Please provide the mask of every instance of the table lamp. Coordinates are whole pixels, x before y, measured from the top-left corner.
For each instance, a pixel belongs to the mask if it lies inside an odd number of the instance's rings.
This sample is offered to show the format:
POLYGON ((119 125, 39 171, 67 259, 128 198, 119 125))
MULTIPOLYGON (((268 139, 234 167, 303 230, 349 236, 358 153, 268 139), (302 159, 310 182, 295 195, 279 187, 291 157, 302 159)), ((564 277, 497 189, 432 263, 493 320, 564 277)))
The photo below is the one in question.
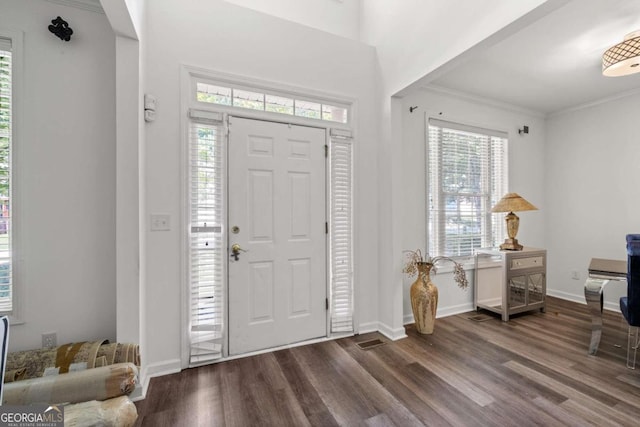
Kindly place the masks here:
POLYGON ((500 250, 511 250, 518 251, 523 249, 523 246, 519 244, 516 238, 519 226, 519 217, 513 212, 532 210, 537 210, 537 208, 516 193, 508 193, 501 198, 501 199, 490 211, 494 213, 501 212, 509 212, 505 217, 508 237, 500 247, 500 250))

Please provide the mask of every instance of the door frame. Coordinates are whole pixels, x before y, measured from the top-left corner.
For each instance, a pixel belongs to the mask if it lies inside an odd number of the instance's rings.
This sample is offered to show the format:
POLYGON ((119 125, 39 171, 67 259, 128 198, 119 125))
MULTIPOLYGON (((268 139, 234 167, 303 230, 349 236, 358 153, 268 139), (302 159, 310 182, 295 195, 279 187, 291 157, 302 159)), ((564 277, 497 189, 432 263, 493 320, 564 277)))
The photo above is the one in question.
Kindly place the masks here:
MULTIPOLYGON (((182 141, 181 148, 180 174, 182 194, 182 205, 180 223, 181 244, 180 259, 181 268, 180 287, 180 303, 181 319, 180 323, 181 349, 180 365, 183 370, 195 365, 190 365, 190 341, 188 332, 190 295, 188 276, 189 265, 189 236, 186 230, 190 212, 189 197, 189 171, 187 166, 189 157, 189 112, 191 108, 223 116, 224 130, 224 148, 228 149, 228 116, 317 128, 325 130, 325 145, 330 146, 332 132, 352 135, 357 128, 357 118, 358 102, 356 98, 307 88, 294 86, 201 68, 183 64, 180 68, 181 92, 181 109, 180 132, 182 141), (195 100, 196 82, 201 80, 243 86, 250 88, 260 88, 266 92, 287 93, 297 97, 323 101, 348 106, 350 118, 348 124, 281 114, 217 104, 206 104, 195 100)), ((353 291, 353 333, 331 333, 331 312, 327 309, 326 320, 326 336, 321 338, 229 357, 228 310, 228 272, 225 267, 224 290, 225 324, 222 340, 224 344, 222 357, 212 363, 268 352, 283 348, 289 348, 316 342, 320 342, 359 333, 359 325, 357 321, 358 306, 357 301, 357 289, 354 269, 352 281, 353 291)), ((327 299, 331 296, 330 240, 331 236, 330 231, 326 236, 325 253, 325 268, 327 273, 325 282, 327 299)), ((328 222, 330 217, 330 161, 325 161, 325 217, 328 222)), ((227 243, 226 254, 227 260, 229 255, 228 216, 222 234, 222 240, 227 243)), ((357 144, 354 144, 353 159, 353 177, 357 168, 357 144)), ((228 210, 228 183, 224 182, 224 198, 227 207, 224 211, 226 217, 228 210)), ((354 187, 352 195, 353 216, 356 216, 357 206, 354 187)), ((357 226, 352 231, 352 242, 357 241, 357 226)), ((225 154, 224 167, 228 167, 228 158, 225 154)), ((354 253, 353 263, 357 264, 354 253)))

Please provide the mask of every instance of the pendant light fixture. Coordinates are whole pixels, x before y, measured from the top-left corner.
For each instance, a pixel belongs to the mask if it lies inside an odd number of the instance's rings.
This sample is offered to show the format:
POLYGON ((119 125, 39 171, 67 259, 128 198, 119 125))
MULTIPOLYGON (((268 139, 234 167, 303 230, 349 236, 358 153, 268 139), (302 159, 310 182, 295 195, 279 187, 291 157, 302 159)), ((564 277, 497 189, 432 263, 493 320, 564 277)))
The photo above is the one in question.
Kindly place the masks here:
POLYGON ((615 45, 607 50, 603 55, 602 60, 602 72, 604 76, 622 76, 640 72, 640 30, 639 30, 626 35, 623 42, 615 45))

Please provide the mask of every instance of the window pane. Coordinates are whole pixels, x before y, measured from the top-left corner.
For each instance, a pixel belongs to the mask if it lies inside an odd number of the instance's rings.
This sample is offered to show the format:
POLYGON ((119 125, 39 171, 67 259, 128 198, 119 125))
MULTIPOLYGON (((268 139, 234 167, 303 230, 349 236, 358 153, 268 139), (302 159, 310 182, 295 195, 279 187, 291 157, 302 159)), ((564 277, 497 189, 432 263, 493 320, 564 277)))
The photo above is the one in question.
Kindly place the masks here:
POLYGON ((276 96, 274 95, 265 95, 265 103, 266 101, 265 109, 266 111, 273 112, 290 115, 294 115, 294 100, 290 98, 276 96))
POLYGON ((231 88, 224 87, 207 84, 198 82, 197 85, 197 90, 196 99, 201 102, 205 102, 223 105, 231 105, 231 88))
POLYGON ((260 93, 236 89, 233 89, 233 106, 243 108, 253 109, 260 110, 264 110, 264 94, 260 93))
POLYGON ((428 151, 427 173, 428 179, 428 251, 431 256, 443 255, 452 256, 471 255, 476 248, 494 246, 498 244, 504 233, 503 216, 491 214, 490 209, 504 193, 506 188, 506 157, 505 152, 506 138, 492 136, 496 131, 476 132, 468 131, 469 127, 460 125, 464 130, 456 128, 457 124, 452 124, 452 128, 430 124, 427 133, 428 151))
POLYGON ((337 122, 342 123, 347 123, 347 108, 323 104, 322 107, 322 119, 324 120, 337 122))
POLYGON ((0 312, 9 312, 13 310, 12 289, 13 284, 12 275, 12 234, 11 211, 11 172, 12 162, 11 158, 12 146, 12 133, 11 129, 12 123, 12 57, 11 52, 0 50, 0 312))
POLYGON ((295 100, 295 115, 300 117, 304 117, 317 119, 321 119, 321 104, 317 103, 309 102, 307 101, 295 100))
POLYGON ((196 101, 215 104, 270 112, 339 123, 348 123, 349 117, 349 107, 339 106, 310 101, 299 100, 290 97, 285 93, 280 95, 263 93, 258 87, 253 90, 241 89, 231 86, 232 87, 201 82, 196 82, 196 101))

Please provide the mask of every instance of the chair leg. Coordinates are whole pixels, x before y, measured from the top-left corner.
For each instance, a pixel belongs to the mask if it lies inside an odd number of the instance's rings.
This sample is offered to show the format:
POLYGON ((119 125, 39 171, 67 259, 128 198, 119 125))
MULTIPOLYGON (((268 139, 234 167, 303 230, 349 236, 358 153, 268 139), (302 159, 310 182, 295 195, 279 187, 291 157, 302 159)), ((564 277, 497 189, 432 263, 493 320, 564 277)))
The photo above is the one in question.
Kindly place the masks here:
POLYGON ((638 348, 640 344, 640 327, 636 327, 629 325, 628 337, 627 358, 627 368, 631 369, 635 369, 636 357, 638 348), (633 352, 633 357, 632 354, 632 350, 633 352))

